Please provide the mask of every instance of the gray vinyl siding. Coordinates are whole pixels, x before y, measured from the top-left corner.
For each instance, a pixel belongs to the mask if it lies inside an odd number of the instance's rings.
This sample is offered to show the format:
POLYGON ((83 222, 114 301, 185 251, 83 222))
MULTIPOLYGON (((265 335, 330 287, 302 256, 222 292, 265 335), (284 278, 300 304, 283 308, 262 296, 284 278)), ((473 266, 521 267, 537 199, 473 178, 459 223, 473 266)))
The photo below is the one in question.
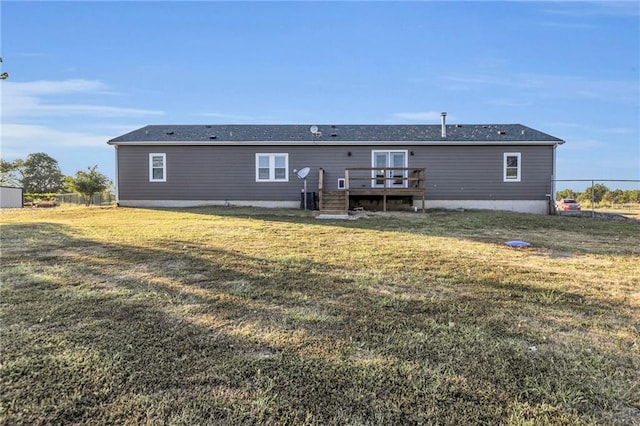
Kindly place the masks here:
POLYGON ((409 157, 411 165, 424 164, 427 169, 426 199, 441 200, 545 200, 550 191, 553 172, 553 146, 434 146, 427 149, 416 149, 414 157, 409 157), (503 182, 503 169, 504 153, 521 153, 521 182, 503 182))
POLYGON ((406 150, 414 153, 408 156, 408 167, 427 167, 426 198, 436 200, 543 200, 550 191, 553 163, 553 146, 413 146, 409 144, 405 146, 228 146, 203 145, 199 146, 159 146, 119 145, 118 150, 118 176, 119 198, 125 200, 230 200, 299 201, 302 183, 291 170, 310 166, 311 172, 307 179, 307 191, 318 191, 318 168, 325 169, 325 190, 337 189, 338 179, 344 176, 344 169, 350 167, 371 167, 371 150, 406 150), (289 182, 255 182, 255 155, 257 153, 289 153, 289 182), (503 182, 503 156, 504 152, 521 152, 521 182, 503 182), (149 182, 149 153, 166 153, 166 182, 149 182))
MULTIPOLYGON (((309 167, 313 170, 307 178, 308 191, 317 191, 318 183, 318 168, 334 163, 331 167, 341 167, 342 177, 347 163, 343 164, 335 160, 339 157, 349 158, 347 154, 349 147, 331 149, 311 147, 264 146, 260 147, 250 146, 119 146, 118 151, 118 176, 119 198, 125 200, 241 200, 294 201, 299 200, 302 183, 291 170, 309 167), (256 182, 255 153, 289 153, 289 182, 256 182), (149 153, 166 153, 166 182, 149 182, 149 153)), ((337 176, 332 185, 337 188, 337 176)))

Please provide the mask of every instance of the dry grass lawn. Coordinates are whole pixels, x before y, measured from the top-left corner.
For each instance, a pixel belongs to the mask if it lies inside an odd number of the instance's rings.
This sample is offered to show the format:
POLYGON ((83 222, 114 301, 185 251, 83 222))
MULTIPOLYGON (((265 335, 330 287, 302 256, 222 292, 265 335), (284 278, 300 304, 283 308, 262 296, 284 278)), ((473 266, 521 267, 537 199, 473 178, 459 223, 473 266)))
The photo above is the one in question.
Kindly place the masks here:
POLYGON ((475 211, 408 214, 367 214, 350 221, 316 220, 304 211, 237 208, 162 209, 99 208, 1 210, 0 365, 0 424, 529 424, 640 424, 640 224, 589 219, 475 211), (517 239, 533 243, 528 249, 512 249, 503 242, 517 239))

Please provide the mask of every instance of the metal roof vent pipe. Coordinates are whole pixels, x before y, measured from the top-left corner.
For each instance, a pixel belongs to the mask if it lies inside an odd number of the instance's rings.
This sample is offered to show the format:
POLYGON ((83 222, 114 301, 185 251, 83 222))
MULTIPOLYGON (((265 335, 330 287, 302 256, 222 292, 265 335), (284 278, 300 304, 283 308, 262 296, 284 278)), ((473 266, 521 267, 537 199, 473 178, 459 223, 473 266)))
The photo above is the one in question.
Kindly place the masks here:
POLYGON ((446 112, 442 112, 441 115, 441 136, 442 138, 446 138, 447 137, 446 128, 446 117, 447 113, 446 112))

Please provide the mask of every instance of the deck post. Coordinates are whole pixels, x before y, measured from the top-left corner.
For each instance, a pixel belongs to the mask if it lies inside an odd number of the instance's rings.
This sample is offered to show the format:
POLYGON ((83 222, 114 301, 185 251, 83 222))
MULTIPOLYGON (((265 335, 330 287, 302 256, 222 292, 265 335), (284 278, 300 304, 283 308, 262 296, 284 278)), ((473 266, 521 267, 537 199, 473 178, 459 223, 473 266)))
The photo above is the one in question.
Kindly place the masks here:
POLYGON ((425 210, 425 202, 426 182, 426 172, 423 168, 423 170, 418 172, 421 179, 419 182, 422 182, 422 185, 418 185, 423 188, 422 195, 422 211, 424 214, 425 210))
POLYGON ((386 212, 387 196, 387 191, 388 179, 388 174, 386 170, 386 168, 384 172, 385 178, 383 181, 384 182, 383 193, 383 212, 386 212))
MULTIPOLYGON (((320 210, 324 207, 323 204, 323 188, 324 174, 324 170, 323 168, 319 168, 318 191, 318 207, 320 210)), ((304 196, 306 197, 306 193, 304 196)))
POLYGON ((350 185, 350 180, 349 169, 345 169, 345 210, 348 211, 349 209, 349 201, 350 197, 349 193, 350 185))

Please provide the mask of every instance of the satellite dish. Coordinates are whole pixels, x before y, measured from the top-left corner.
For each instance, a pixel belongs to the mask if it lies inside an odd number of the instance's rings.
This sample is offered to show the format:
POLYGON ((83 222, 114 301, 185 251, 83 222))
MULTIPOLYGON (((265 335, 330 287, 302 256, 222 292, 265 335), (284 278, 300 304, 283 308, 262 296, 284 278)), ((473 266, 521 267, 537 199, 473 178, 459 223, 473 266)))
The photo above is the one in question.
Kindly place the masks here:
POLYGON ((314 134, 318 132, 318 126, 314 125, 313 124, 310 128, 310 132, 314 134))
POLYGON ((294 171, 300 179, 305 179, 308 175, 310 171, 310 167, 306 167, 302 169, 297 171, 294 171))

